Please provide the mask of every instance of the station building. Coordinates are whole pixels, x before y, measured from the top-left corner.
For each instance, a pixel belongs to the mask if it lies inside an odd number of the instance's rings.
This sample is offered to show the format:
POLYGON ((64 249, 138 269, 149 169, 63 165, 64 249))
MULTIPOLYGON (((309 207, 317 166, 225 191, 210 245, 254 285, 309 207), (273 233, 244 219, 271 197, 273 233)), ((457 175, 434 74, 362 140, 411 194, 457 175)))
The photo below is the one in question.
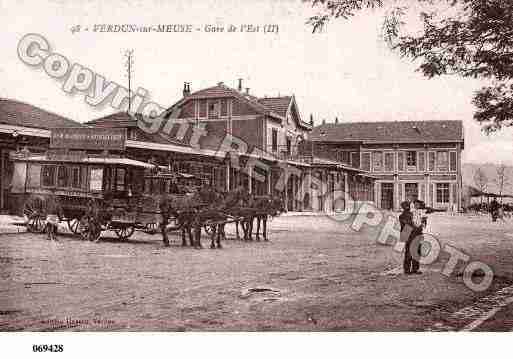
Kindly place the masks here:
POLYGON ((257 195, 278 194, 284 197, 287 211, 341 211, 346 209, 346 198, 339 196, 348 189, 358 201, 374 201, 373 178, 365 170, 325 158, 311 155, 308 138, 313 125, 303 121, 295 96, 257 97, 249 93, 249 88, 243 91, 241 81, 237 89, 229 87, 222 83, 194 92, 190 91, 189 83, 184 85, 182 98, 170 107, 158 118, 150 119, 122 112, 87 122, 87 126, 107 128, 127 128, 126 155, 138 160, 154 162, 177 171, 191 173, 204 179, 219 189, 227 191, 242 186, 257 195))
POLYGON ((464 134, 462 121, 400 121, 378 122, 355 122, 323 124, 312 129, 311 139, 317 143, 315 155, 332 159, 365 170, 375 177, 374 194, 376 204, 383 209, 399 210, 401 201, 411 198, 419 198, 432 208, 456 211, 462 208, 462 174, 461 157, 464 146, 464 134))

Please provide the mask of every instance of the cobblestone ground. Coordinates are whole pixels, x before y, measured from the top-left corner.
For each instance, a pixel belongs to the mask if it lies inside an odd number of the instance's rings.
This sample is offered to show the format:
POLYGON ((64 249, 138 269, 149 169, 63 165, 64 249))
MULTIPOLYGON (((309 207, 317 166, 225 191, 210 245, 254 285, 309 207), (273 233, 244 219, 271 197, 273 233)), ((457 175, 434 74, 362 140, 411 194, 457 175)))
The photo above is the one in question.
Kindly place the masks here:
MULTIPOLYGON (((151 236, 138 232, 129 242, 118 242, 107 232, 100 243, 85 242, 69 235, 61 235, 58 242, 48 242, 43 235, 25 234, 0 235, 0 330, 117 331, 162 330, 169 331, 223 330, 427 330, 438 322, 442 322, 452 313, 474 302, 480 297, 512 283, 513 226, 511 222, 491 225, 488 218, 433 216, 430 231, 443 241, 464 250, 473 259, 481 260, 493 266, 497 274, 492 287, 484 293, 475 293, 465 287, 460 276, 445 277, 439 272, 443 261, 424 268, 421 276, 406 276, 399 273, 401 255, 376 242, 376 230, 368 228, 355 232, 349 228, 349 223, 339 223, 325 217, 281 217, 270 222, 270 242, 226 240, 223 249, 208 250, 208 239, 203 239, 204 249, 181 248, 179 238, 175 237, 171 247, 163 248, 159 235, 151 236)), ((493 329, 508 330, 512 320, 498 322, 493 329)))

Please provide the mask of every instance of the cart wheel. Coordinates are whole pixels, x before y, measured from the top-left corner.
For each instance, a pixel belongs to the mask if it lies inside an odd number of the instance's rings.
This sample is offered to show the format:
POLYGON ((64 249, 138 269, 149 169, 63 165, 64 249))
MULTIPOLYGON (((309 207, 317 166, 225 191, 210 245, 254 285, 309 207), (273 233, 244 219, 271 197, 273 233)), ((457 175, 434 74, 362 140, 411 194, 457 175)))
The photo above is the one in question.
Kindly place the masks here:
POLYGON ((148 223, 145 228, 145 232, 149 234, 153 234, 157 233, 159 226, 157 223, 148 223))
POLYGON ((114 230, 116 234, 120 240, 126 240, 133 234, 135 230, 134 226, 125 226, 127 227, 119 228, 114 230))
POLYGON ((78 232, 80 233, 82 239, 85 240, 98 241, 101 235, 101 226, 94 221, 90 216, 84 215, 79 222, 78 228, 78 232))
POLYGON ((45 207, 44 200, 39 197, 29 197, 29 199, 25 202, 23 210, 23 214, 27 217, 27 231, 35 233, 40 233, 44 232, 46 223, 45 222, 45 207))
POLYGON ((80 225, 80 220, 76 218, 72 218, 74 219, 68 219, 67 222, 68 227, 71 232, 75 234, 79 234, 80 233, 79 229, 80 225))

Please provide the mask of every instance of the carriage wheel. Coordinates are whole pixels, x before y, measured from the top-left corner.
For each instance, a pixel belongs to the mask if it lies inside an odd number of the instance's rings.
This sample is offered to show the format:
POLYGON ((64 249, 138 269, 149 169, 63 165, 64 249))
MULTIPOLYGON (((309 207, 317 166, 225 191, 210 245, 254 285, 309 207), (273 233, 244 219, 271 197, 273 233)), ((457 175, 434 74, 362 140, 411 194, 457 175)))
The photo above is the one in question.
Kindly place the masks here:
POLYGON ((158 232, 159 226, 157 223, 147 223, 145 227, 145 232, 152 235, 158 232))
POLYGON ((127 227, 119 228, 114 230, 116 234, 120 240, 126 240, 133 234, 135 230, 134 226, 125 226, 127 227))
POLYGON ((42 233, 45 229, 45 207, 44 200, 39 197, 31 197, 24 203, 23 213, 27 218, 27 231, 35 233, 42 233))
POLYGON ((80 233, 79 229, 80 225, 80 220, 76 218, 72 218, 74 219, 68 219, 67 222, 68 227, 71 232, 75 234, 79 234, 80 233))
POLYGON ((101 235, 101 226, 95 222, 90 216, 84 215, 79 222, 78 228, 78 232, 80 233, 82 239, 85 240, 98 241, 101 235))

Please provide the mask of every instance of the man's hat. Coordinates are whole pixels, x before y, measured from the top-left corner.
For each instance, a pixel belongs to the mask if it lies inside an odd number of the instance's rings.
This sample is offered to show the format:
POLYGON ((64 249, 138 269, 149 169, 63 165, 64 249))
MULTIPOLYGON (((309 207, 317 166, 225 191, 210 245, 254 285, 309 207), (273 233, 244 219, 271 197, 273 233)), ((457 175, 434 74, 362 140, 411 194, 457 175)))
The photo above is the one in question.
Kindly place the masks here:
POLYGON ((401 208, 404 210, 409 210, 410 208, 410 202, 406 201, 403 201, 401 204, 401 208))

